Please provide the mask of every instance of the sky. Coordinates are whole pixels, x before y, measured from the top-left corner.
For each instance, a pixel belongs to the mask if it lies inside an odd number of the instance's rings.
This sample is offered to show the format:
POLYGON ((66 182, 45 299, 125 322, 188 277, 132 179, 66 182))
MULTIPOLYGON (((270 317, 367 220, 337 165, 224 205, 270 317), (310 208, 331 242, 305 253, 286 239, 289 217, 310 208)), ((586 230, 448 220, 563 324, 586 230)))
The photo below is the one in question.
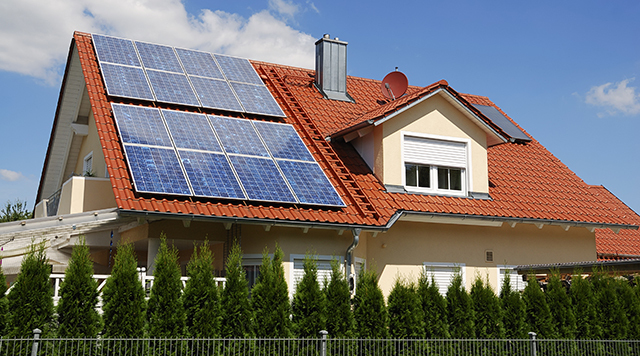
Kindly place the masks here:
POLYGON ((444 78, 458 92, 487 96, 588 184, 604 185, 636 212, 640 212, 640 43, 640 2, 634 1, 416 1, 396 2, 373 0, 367 2, 294 0, 218 1, 183 0, 1 0, 0 8, 0 206, 17 199, 27 202, 29 209, 33 208, 60 91, 62 77, 73 31, 98 33, 309 68, 314 67, 314 42, 326 33, 348 43, 348 75, 380 80, 396 67, 408 76, 410 85, 425 86, 444 78))

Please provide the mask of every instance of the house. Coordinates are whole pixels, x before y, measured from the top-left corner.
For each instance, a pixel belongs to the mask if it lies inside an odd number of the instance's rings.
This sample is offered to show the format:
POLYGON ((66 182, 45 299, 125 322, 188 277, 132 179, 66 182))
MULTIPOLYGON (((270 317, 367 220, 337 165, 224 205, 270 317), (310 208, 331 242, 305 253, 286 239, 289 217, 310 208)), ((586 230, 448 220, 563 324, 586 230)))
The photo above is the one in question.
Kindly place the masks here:
POLYGON ((460 270, 468 288, 476 275, 487 276, 494 287, 517 265, 596 261, 598 257, 640 255, 637 245, 622 244, 620 236, 636 234, 640 221, 635 213, 602 187, 587 185, 487 97, 459 93, 443 80, 424 87, 408 86, 405 93, 390 94, 382 81, 346 76, 347 43, 326 35, 316 42, 316 71, 105 36, 76 32, 73 36, 38 193, 34 219, 0 225, 0 241, 5 242, 3 265, 8 276, 16 275, 24 249, 34 239, 45 240, 54 273, 64 271, 73 246, 82 235, 91 249, 97 273, 109 273, 118 242, 134 242, 140 265, 151 272, 162 232, 178 247, 184 269, 195 243, 208 240, 216 256, 215 269, 220 272, 232 241, 239 241, 244 252, 244 265, 251 282, 256 276, 265 246, 273 253, 276 243, 284 250, 286 275, 292 293, 306 253, 318 255, 320 275, 326 275, 331 258, 340 258, 351 275, 365 267, 377 269, 380 286, 387 295, 397 277, 416 279, 424 266, 432 272, 444 292, 453 273, 460 270))

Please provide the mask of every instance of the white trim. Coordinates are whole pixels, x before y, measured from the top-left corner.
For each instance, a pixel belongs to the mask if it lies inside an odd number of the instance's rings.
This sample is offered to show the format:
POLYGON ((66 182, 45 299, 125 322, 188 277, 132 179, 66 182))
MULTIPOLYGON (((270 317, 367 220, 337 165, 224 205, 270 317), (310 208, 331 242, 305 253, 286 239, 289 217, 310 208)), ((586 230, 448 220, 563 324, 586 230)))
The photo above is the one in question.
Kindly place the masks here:
POLYGON ((523 291, 526 286, 525 282, 522 280, 522 276, 515 272, 516 265, 497 265, 497 275, 498 285, 496 289, 498 294, 501 292, 502 286, 504 279, 503 275, 507 270, 511 271, 510 275, 511 279, 510 282, 512 290, 519 291, 523 291))
MULTIPOLYGON (((431 281, 430 267, 441 269, 441 271, 436 271, 442 274, 447 273, 449 274, 449 282, 445 285, 441 285, 436 279, 436 283, 438 283, 438 288, 442 296, 446 295, 447 290, 456 271, 456 269, 459 269, 462 277, 462 286, 466 288, 466 267, 465 263, 423 262, 423 268, 427 268, 427 273, 429 276, 429 281, 431 281), (451 269, 451 271, 447 271, 444 269, 451 269)), ((440 276, 440 279, 447 278, 444 276, 440 276)), ((437 274, 435 278, 438 278, 437 274)))

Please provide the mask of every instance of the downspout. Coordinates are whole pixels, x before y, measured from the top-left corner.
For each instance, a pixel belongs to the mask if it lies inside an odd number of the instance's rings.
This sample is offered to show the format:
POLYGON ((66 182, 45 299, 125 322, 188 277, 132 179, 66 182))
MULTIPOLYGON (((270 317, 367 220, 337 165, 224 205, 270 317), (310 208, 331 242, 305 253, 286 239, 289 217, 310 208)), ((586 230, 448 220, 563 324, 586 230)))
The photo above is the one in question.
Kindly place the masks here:
POLYGON ((353 240, 351 244, 347 249, 345 258, 346 260, 346 268, 349 284, 350 290, 353 294, 355 291, 355 274, 351 272, 353 265, 353 252, 359 243, 359 239, 361 231, 360 227, 352 230, 353 236, 353 240))

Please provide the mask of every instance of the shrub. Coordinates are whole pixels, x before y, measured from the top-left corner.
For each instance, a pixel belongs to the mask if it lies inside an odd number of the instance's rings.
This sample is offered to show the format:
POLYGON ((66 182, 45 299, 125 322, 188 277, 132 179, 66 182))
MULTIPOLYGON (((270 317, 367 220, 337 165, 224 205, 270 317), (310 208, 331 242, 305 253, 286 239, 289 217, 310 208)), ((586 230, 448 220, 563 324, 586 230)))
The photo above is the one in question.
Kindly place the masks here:
POLYGON ((546 295, 552 317, 552 321, 556 330, 559 338, 567 339, 571 339, 575 338, 576 328, 576 320, 574 314, 570 296, 567 293, 561 281, 559 272, 556 270, 549 275, 549 281, 545 295, 546 295))
POLYGON ((184 289, 182 296, 182 301, 185 312, 185 319, 186 333, 189 337, 196 338, 211 338, 219 336, 220 330, 221 313, 220 308, 220 300, 218 290, 213 273, 213 264, 214 258, 207 240, 199 247, 194 244, 194 250, 190 260, 187 266, 187 271, 189 278, 184 289))
POLYGON ((471 289, 470 296, 473 305, 475 320, 475 337, 479 339, 500 339, 505 337, 505 332, 502 320, 502 309, 498 298, 487 282, 486 283, 478 276, 477 276, 471 289))
POLYGON ((321 290, 317 277, 317 261, 311 255, 307 254, 304 259, 304 273, 303 277, 298 283, 294 296, 292 306, 292 321, 294 330, 297 337, 317 337, 319 332, 325 328, 326 317, 324 296, 321 290))
POLYGON ((263 258, 257 283, 253 287, 251 295, 251 304, 255 314, 255 320, 256 336, 263 337, 283 338, 291 336, 291 321, 289 317, 291 310, 288 294, 288 289, 284 275, 284 270, 282 264, 283 252, 277 245, 273 260, 269 257, 267 248, 263 253, 263 258))
POLYGON ((240 246, 236 243, 234 243, 227 260, 225 268, 226 274, 226 282, 221 299, 221 311, 222 317, 221 332, 221 336, 227 338, 244 338, 253 336, 252 312, 248 296, 248 283, 245 272, 242 266, 242 252, 240 246))
POLYGON ((332 271, 330 280, 325 286, 324 291, 326 302, 326 312, 327 318, 326 325, 326 329, 331 337, 336 338, 349 338, 353 337, 354 319, 351 310, 351 295, 348 282, 345 276, 342 272, 340 262, 336 259, 332 259, 331 264, 332 271))
POLYGON ((615 279, 607 275, 602 271, 595 271, 591 278, 596 296, 596 314, 602 330, 602 338, 607 339, 625 339, 627 335, 627 331, 629 327, 628 319, 618 297, 617 289, 615 279))
POLYGON ((509 339, 523 339, 527 337, 527 332, 525 320, 526 316, 526 311, 524 302, 521 297, 520 293, 511 289, 510 275, 506 273, 500 293, 500 297, 503 314, 503 323, 505 331, 505 337, 509 339))
POLYGON ((553 339, 557 337, 557 333, 553 323, 552 317, 546 297, 534 275, 528 275, 527 284, 523 293, 523 300, 525 304, 526 312, 526 321, 529 331, 535 332, 539 338, 544 338, 553 339))
POLYGON ((426 269, 423 269, 418 284, 417 292, 420 298, 424 319, 425 331, 424 338, 450 338, 449 334, 446 313, 446 300, 440 293, 437 285, 432 275, 429 283, 429 277, 426 269))
POLYGON ((5 335, 7 331, 9 314, 8 303, 6 293, 7 287, 6 278, 3 271, 0 266, 0 337, 5 335))
POLYGON ((397 278, 394 286, 389 296, 388 301, 389 327, 391 338, 405 339, 409 338, 413 339, 422 338, 424 334, 424 318, 422 310, 420 298, 417 292, 415 285, 402 280, 401 278, 397 278))
POLYGON ((636 340, 640 339, 640 301, 633 290, 633 289, 626 278, 616 278, 618 297, 622 308, 627 317, 629 326, 627 330, 626 339, 632 340, 636 340))
POLYGON ((472 302, 469 296, 462 285, 462 277, 459 271, 454 277, 447 291, 446 297, 447 303, 447 317, 449 324, 450 337, 458 339, 461 338, 475 338, 474 321, 474 312, 472 302))
POLYGON ((356 294, 354 300, 354 318, 356 326, 356 337, 361 338, 386 338, 388 334, 387 326, 388 324, 388 316, 383 294, 378 285, 377 280, 377 276, 374 270, 370 270, 362 269, 356 284, 356 294))
POLYGON ((573 307, 576 320, 576 339, 601 339, 602 332, 596 316, 596 299, 592 283, 588 280, 582 277, 581 271, 576 271, 573 275, 569 293, 571 297, 573 307))

